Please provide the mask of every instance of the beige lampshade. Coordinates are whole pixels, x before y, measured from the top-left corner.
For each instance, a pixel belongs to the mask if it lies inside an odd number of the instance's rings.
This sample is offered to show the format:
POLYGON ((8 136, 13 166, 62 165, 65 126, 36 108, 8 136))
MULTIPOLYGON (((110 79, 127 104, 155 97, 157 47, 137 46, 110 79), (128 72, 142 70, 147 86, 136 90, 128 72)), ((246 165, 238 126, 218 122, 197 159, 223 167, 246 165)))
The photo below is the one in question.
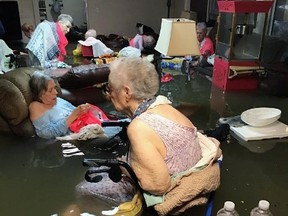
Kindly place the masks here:
POLYGON ((167 56, 173 56, 200 55, 199 47, 197 38, 196 29, 196 22, 192 20, 180 18, 174 19, 176 18, 170 19, 163 18, 162 20, 160 33, 158 41, 155 48, 159 52, 167 56))

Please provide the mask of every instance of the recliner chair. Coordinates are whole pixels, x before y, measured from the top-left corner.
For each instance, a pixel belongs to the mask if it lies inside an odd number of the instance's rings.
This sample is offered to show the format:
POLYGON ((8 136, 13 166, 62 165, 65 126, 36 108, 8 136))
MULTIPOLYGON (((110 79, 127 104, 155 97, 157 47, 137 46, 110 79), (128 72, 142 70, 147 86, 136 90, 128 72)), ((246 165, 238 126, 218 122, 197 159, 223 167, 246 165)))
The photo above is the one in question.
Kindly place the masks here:
MULTIPOLYGON (((30 137, 35 136, 34 128, 30 120, 28 107, 32 101, 32 97, 29 82, 32 73, 37 70, 43 70, 43 68, 37 67, 21 67, 6 73, 0 76, 0 133, 5 133, 12 134, 23 137, 30 137)), ((70 102, 76 106, 83 103, 90 103, 96 105, 107 100, 102 93, 101 84, 108 81, 108 76, 110 71, 108 65, 95 65, 91 64, 89 65, 84 65, 75 67, 70 69, 58 70, 45 71, 58 81, 58 89, 59 96, 70 102)))

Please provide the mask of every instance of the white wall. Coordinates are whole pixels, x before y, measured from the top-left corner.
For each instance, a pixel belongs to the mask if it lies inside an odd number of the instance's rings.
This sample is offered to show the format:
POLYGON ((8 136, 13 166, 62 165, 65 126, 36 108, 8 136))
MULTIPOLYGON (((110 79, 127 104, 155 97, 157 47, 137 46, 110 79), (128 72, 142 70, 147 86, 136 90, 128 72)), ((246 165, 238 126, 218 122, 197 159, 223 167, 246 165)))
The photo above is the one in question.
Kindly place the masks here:
MULTIPOLYGON (((153 28, 156 32, 160 32, 161 19, 167 17, 168 13, 167 6, 167 0, 87 0, 87 6, 88 28, 93 28, 97 30, 97 34, 102 34, 107 35, 113 33, 121 35, 125 35, 130 37, 134 36, 137 32, 136 23, 142 23, 153 28)), ((180 16, 180 12, 184 9, 184 0, 172 0, 172 4, 170 12, 171 17, 175 17, 180 16)))

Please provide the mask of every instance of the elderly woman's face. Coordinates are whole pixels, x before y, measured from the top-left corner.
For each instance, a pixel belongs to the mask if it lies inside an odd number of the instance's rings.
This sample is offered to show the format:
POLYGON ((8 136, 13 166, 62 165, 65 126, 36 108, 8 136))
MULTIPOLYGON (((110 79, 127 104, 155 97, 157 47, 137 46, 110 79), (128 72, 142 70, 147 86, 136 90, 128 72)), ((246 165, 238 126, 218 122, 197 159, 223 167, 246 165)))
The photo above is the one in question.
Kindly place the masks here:
POLYGON ((43 103, 47 105, 55 105, 57 100, 57 94, 56 85, 54 81, 53 80, 49 80, 51 81, 48 81, 47 91, 43 90, 41 95, 40 98, 42 102, 43 103))
POLYGON ((107 89, 108 97, 111 101, 115 109, 120 112, 125 113, 125 110, 126 106, 124 86, 123 88, 115 88, 115 80, 119 79, 119 78, 116 74, 111 71, 109 76, 107 89))
POLYGON ((28 31, 23 31, 24 35, 28 38, 30 39, 33 33, 33 30, 26 30, 28 31))
POLYGON ((61 28, 64 33, 65 34, 69 33, 70 30, 72 26, 70 22, 68 21, 62 21, 60 22, 59 22, 61 26, 61 28))

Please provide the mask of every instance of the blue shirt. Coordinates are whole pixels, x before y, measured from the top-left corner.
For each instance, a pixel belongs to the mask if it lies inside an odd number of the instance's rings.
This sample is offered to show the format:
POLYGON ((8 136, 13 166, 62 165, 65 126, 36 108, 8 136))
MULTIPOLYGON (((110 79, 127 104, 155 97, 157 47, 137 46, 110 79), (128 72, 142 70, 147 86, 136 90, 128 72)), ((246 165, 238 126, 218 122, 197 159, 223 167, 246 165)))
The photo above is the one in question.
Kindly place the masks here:
MULTIPOLYGON (((63 99, 58 97, 57 99, 57 103, 51 109, 46 112, 40 117, 39 118, 32 122, 34 126, 37 136, 38 136, 45 139, 52 139, 58 137, 67 135, 71 132, 67 126, 66 124, 66 120, 67 118, 72 112, 76 107, 74 106, 69 102, 63 99)), ((103 128, 106 135, 106 136, 111 137, 118 133, 123 128, 116 126, 112 126, 114 127, 105 127, 103 128)), ((130 121, 130 119, 126 119, 118 120, 120 121, 130 121)))
POLYGON ((72 112, 75 108, 71 103, 58 97, 57 99, 57 103, 51 109, 46 112, 40 117, 34 121, 32 122, 34 126, 37 135, 42 138, 49 139, 55 138, 59 136, 63 136, 68 134, 70 131, 66 124, 66 120, 67 118, 72 112))

